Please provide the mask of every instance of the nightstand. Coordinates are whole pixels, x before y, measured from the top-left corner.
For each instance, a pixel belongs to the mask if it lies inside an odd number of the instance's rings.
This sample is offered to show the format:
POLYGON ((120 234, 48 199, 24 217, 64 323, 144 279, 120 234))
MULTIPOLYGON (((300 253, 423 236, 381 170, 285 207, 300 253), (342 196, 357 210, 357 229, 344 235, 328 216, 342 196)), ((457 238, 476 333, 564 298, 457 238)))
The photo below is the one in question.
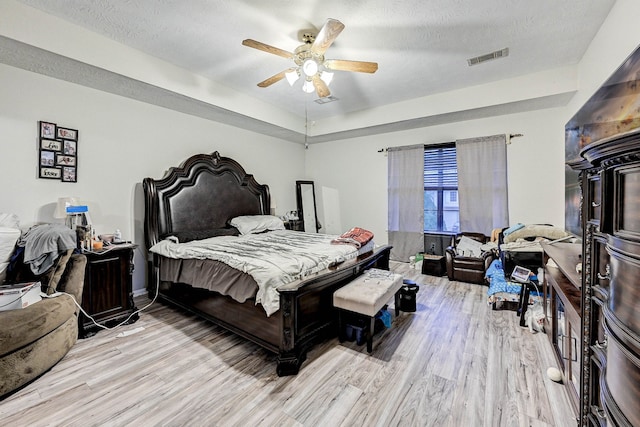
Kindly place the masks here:
MULTIPOLYGON (((134 267, 133 260, 134 251, 138 245, 128 244, 107 246, 104 250, 92 252, 83 252, 87 259, 81 307, 98 323, 108 326, 113 326, 127 319, 131 314, 137 310, 133 302, 132 281, 132 275, 134 267)), ((85 338, 93 335, 101 329, 82 313, 79 315, 79 337, 85 338)), ((133 323, 140 317, 136 314, 127 323, 133 323)))
POLYGON ((304 231, 304 222, 301 220, 289 220, 284 222, 285 228, 289 230, 298 231, 304 231))

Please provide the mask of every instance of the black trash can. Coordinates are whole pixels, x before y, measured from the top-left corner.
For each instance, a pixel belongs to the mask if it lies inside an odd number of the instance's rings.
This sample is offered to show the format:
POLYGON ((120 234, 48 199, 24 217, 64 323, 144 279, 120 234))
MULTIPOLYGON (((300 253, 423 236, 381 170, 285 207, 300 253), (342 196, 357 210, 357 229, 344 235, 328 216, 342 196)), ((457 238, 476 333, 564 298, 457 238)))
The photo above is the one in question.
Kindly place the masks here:
POLYGON ((420 287, 412 280, 405 279, 401 288, 400 293, 400 311, 407 312, 416 312, 416 295, 420 287))

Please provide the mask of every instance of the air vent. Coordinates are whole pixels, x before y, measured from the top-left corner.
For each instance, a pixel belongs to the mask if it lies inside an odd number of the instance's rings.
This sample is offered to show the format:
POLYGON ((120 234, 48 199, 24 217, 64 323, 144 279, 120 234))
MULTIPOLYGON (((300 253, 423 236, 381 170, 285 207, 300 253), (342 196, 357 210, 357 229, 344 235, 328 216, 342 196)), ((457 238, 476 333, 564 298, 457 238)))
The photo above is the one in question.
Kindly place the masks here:
POLYGON ((316 99, 315 102, 319 104, 324 104, 336 101, 340 100, 339 99, 331 95, 326 97, 316 99))
POLYGON ((488 61, 496 59, 505 57, 509 55, 509 48, 505 48, 500 50, 487 54, 472 58, 467 60, 469 66, 476 65, 488 61))

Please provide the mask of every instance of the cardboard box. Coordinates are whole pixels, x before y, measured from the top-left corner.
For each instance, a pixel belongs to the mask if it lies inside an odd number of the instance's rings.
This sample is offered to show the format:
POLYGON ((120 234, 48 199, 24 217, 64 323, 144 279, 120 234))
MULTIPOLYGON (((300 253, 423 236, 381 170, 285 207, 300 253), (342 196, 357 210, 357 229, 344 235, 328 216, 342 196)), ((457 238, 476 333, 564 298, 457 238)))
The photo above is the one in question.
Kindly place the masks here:
POLYGON ((0 286, 0 311, 19 309, 25 308, 41 300, 40 292, 41 292, 41 282, 28 282, 11 285, 6 285, 0 286))

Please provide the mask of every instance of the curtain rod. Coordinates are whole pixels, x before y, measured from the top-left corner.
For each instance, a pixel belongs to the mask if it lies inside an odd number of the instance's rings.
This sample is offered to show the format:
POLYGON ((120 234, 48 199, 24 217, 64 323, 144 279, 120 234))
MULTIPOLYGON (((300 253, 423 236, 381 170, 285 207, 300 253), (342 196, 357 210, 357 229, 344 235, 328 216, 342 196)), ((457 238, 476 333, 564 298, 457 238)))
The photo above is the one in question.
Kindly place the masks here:
POLYGON ((518 133, 514 134, 507 134, 506 143, 507 145, 511 144, 511 139, 519 137, 523 137, 524 135, 521 133, 518 133))
MULTIPOLYGON (((413 148, 417 145, 409 145, 411 146, 406 146, 392 147, 382 148, 376 151, 379 153, 387 152, 391 149, 396 149, 398 150, 410 148, 413 148)), ((515 133, 513 134, 506 134, 506 143, 509 144, 511 143, 511 139, 524 136, 524 134, 520 133, 515 133)), ((435 145, 439 145, 437 144, 432 144, 435 145)))

